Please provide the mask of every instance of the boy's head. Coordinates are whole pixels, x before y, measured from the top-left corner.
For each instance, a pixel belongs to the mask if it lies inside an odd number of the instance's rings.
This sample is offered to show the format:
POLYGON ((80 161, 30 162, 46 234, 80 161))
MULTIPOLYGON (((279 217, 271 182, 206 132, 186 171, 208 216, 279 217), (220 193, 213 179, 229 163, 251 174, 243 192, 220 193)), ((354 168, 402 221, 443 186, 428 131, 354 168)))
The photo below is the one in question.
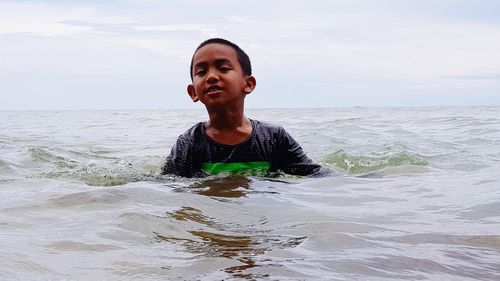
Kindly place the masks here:
POLYGON ((244 98, 254 90, 256 85, 256 80, 251 74, 251 67, 249 57, 238 46, 224 39, 215 38, 203 42, 196 50, 191 61, 191 74, 192 84, 187 85, 187 91, 193 102, 201 101, 209 111, 215 109, 220 110, 222 107, 231 108, 235 110, 243 109, 244 98))
POLYGON ((243 71, 243 74, 248 76, 252 75, 252 71, 250 59, 248 55, 237 45, 225 39, 219 38, 211 38, 201 43, 196 49, 192 57, 190 67, 190 76, 193 81, 193 63, 194 57, 197 51, 201 48, 209 44, 221 44, 226 45, 232 48, 236 53, 237 58, 240 65, 243 71))

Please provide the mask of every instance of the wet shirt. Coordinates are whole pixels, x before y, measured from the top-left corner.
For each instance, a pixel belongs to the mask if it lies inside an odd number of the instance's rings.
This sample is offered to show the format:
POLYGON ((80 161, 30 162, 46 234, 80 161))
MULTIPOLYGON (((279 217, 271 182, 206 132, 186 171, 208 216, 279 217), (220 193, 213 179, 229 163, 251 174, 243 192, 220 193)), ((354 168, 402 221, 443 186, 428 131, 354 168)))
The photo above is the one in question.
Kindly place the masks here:
POLYGON ((172 174, 187 177, 202 177, 208 175, 224 173, 244 175, 267 176, 282 172, 288 174, 304 176, 311 175, 323 175, 330 171, 313 162, 303 151, 299 144, 280 126, 275 126, 251 119, 253 130, 248 139, 239 144, 229 145, 218 143, 206 135, 201 121, 180 136, 170 153, 163 168, 163 174, 172 174))

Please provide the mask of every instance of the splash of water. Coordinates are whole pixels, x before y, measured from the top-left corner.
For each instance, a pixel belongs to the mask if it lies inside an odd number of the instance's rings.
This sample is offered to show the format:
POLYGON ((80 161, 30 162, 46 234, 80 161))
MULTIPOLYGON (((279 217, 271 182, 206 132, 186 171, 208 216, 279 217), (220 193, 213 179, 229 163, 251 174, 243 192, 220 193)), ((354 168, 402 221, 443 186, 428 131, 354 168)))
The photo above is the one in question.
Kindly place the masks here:
POLYGON ((342 149, 324 157, 324 163, 331 165, 345 173, 352 175, 358 175, 382 170, 393 167, 410 166, 426 166, 428 163, 423 156, 406 152, 400 152, 396 154, 380 156, 358 156, 349 154, 342 149))

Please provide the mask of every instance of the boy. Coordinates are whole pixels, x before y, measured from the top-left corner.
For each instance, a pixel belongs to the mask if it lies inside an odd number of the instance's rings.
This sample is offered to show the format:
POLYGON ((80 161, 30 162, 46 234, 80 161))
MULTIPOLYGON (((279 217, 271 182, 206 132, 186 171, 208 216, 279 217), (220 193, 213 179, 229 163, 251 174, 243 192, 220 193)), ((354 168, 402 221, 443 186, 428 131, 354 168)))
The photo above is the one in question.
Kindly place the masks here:
POLYGON ((244 114, 244 102, 245 96, 251 93, 256 87, 256 80, 251 74, 251 65, 250 60, 246 53, 235 44, 224 39, 212 38, 201 43, 195 51, 191 60, 190 73, 192 84, 187 86, 187 91, 193 102, 201 101, 205 106, 210 119, 206 122, 200 122, 181 135, 172 149, 163 168, 163 174, 171 174, 187 177, 199 177, 222 173, 267 176, 281 172, 297 175, 321 175, 330 173, 330 171, 311 161, 305 154, 297 142, 281 127, 268 124, 247 118, 244 114))

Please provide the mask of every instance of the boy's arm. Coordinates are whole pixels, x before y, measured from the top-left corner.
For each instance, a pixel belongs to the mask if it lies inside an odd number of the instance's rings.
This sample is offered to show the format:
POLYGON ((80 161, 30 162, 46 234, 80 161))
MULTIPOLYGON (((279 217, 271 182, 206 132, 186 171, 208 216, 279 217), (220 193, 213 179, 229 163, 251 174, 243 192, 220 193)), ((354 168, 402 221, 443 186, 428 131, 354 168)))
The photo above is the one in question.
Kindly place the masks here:
POLYGON ((330 176, 336 174, 329 169, 313 162, 304 152, 299 144, 282 128, 281 137, 279 159, 280 164, 279 167, 282 171, 288 174, 298 175, 303 176, 330 176))
POLYGON ((169 174, 176 175, 184 177, 192 177, 194 173, 193 168, 193 143, 191 139, 186 137, 185 135, 181 135, 176 142, 172 148, 170 153, 166 160, 165 164, 162 170, 162 174, 169 174))

